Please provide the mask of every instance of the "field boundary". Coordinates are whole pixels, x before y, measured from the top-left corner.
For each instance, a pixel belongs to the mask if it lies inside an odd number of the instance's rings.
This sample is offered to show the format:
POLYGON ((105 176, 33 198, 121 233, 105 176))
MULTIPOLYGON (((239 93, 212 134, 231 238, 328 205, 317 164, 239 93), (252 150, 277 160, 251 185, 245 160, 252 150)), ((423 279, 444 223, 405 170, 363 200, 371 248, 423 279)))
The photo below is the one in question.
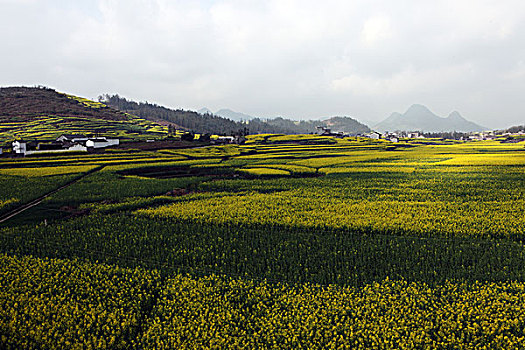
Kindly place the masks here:
POLYGON ((99 166, 82 174, 74 179, 55 189, 12 210, 0 216, 0 224, 4 223, 11 218, 29 209, 34 207, 42 202, 43 200, 67 187, 68 187, 79 181, 89 175, 99 171, 106 166, 99 166))

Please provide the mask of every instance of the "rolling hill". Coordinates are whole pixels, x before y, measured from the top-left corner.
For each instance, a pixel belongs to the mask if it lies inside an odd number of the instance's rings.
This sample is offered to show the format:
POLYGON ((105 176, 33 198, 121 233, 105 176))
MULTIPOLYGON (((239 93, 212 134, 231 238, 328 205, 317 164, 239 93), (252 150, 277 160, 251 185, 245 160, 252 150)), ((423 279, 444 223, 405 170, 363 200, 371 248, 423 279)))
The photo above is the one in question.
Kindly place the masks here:
POLYGON ((369 127, 352 118, 348 117, 341 117, 337 116, 321 121, 321 125, 331 128, 334 132, 342 132, 352 134, 362 134, 367 133, 371 131, 369 127))
POLYGON ((173 109, 147 102, 136 102, 117 95, 112 95, 104 94, 99 97, 99 101, 118 110, 132 114, 159 123, 166 123, 171 124, 178 128, 199 133, 222 134, 228 134, 236 132, 247 126, 213 114, 207 113, 199 114, 198 112, 180 109, 173 109))
POLYGON ((52 140, 65 133, 78 134, 89 134, 114 137, 139 139, 166 136, 166 128, 156 123, 119 111, 104 104, 87 99, 59 92, 49 88, 41 87, 8 87, 0 89, 0 143, 17 139, 29 139, 52 140))
POLYGON ((374 129, 382 132, 387 131, 394 131, 398 130, 413 131, 438 132, 450 132, 454 131, 463 132, 475 132, 487 130, 486 128, 463 118, 457 111, 452 112, 448 117, 444 118, 438 116, 431 112, 427 107, 418 104, 414 104, 403 114, 395 112, 381 122, 375 125, 374 129))

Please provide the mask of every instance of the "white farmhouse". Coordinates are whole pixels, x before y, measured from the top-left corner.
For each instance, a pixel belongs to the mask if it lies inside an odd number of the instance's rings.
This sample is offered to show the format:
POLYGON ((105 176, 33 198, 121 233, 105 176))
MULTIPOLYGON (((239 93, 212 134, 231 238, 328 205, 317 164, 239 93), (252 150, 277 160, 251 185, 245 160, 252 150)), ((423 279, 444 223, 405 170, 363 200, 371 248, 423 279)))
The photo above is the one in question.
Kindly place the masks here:
POLYGON ((233 137, 235 136, 219 136, 216 140, 217 143, 233 143, 235 138, 233 137))
POLYGON ((392 136, 392 135, 387 139, 390 141, 395 143, 399 142, 399 138, 396 136, 392 136))
POLYGON ((27 149, 27 144, 26 142, 21 140, 19 142, 18 140, 13 142, 12 143, 12 148, 14 153, 17 154, 24 154, 25 156, 27 149))
POLYGON ((119 145, 119 139, 96 138, 91 138, 93 139, 88 139, 86 142, 86 147, 91 148, 96 148, 94 149, 101 148, 105 148, 107 147, 119 145))
POLYGON ((67 148, 67 151, 74 152, 85 152, 87 151, 87 147, 82 145, 83 144, 76 144, 67 148))
POLYGON ((381 133, 374 131, 366 135, 368 138, 375 139, 380 139, 381 137, 381 133))
POLYGON ((87 147, 83 146, 80 144, 76 144, 74 145, 66 148, 56 149, 52 149, 36 150, 26 151, 25 155, 46 154, 55 153, 62 154, 60 153, 77 152, 87 152, 87 147))
POLYGON ((84 142, 88 140, 89 138, 84 135, 80 134, 64 134, 62 135, 55 140, 58 142, 84 142))

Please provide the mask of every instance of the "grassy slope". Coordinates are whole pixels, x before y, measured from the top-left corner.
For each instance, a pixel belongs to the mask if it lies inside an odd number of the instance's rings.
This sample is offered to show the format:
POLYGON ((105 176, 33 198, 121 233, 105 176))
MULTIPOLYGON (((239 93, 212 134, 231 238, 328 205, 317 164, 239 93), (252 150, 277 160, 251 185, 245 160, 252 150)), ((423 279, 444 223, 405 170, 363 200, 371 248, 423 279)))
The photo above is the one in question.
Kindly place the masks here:
POLYGON ((20 138, 29 139, 52 140, 65 133, 96 134, 102 136, 139 139, 166 136, 166 128, 153 122, 128 114, 118 111, 103 104, 83 98, 61 93, 51 89, 39 88, 14 87, 0 89, 0 142, 5 142, 20 138))

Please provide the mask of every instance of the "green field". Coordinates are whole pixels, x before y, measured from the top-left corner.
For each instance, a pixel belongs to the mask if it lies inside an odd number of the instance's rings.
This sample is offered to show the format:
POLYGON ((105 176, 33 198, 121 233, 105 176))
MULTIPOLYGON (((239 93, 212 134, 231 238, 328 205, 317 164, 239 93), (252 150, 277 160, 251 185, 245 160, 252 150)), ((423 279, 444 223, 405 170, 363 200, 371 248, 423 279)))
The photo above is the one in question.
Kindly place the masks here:
POLYGON ((147 349, 194 348, 363 348, 405 349, 422 348, 519 348, 525 346, 525 144, 490 141, 464 143, 435 140, 406 140, 396 144, 359 138, 342 139, 314 136, 254 135, 245 145, 130 153, 116 152, 95 155, 0 159, 0 214, 38 197, 87 172, 94 171, 72 185, 45 199, 41 204, 0 225, 0 287, 0 348, 142 348, 147 349))

